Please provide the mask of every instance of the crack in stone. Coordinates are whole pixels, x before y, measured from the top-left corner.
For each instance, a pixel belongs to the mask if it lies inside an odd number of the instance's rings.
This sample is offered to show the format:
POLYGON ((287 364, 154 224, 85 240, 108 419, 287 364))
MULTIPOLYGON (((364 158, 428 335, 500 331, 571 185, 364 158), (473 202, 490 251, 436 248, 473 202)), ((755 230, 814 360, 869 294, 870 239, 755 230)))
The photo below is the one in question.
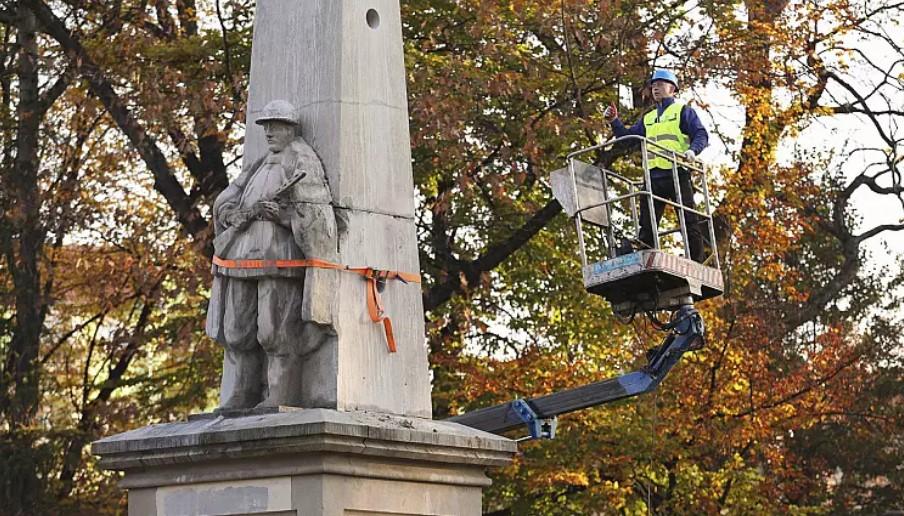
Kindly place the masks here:
POLYGON ((414 216, 402 215, 396 213, 392 213, 376 210, 343 206, 333 204, 334 209, 359 212, 390 217, 403 220, 414 221, 415 217, 414 216))

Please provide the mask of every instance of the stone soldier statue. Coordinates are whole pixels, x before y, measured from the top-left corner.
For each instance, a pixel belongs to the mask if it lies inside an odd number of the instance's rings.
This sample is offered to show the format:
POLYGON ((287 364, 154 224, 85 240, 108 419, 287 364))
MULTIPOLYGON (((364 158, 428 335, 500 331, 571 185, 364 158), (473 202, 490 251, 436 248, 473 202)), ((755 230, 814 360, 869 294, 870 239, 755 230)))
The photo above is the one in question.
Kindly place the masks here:
POLYGON ((328 184, 319 157, 300 136, 294 107, 285 100, 269 102, 255 122, 265 130, 268 154, 247 166, 235 181, 219 195, 214 204, 215 239, 214 279, 206 327, 207 334, 226 348, 221 409, 236 409, 285 405, 300 406, 305 387, 301 372, 304 357, 336 338, 334 319, 338 271, 300 265, 306 258, 334 262, 338 260, 337 225, 328 184))

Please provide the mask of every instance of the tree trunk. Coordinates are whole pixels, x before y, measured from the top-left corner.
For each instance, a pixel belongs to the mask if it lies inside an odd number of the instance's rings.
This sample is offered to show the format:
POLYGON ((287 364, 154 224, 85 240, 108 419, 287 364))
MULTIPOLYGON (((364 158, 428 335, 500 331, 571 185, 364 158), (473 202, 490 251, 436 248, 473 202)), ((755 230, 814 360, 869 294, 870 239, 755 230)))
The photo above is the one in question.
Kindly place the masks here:
POLYGON ((35 417, 39 395, 39 372, 35 362, 38 352, 44 314, 39 264, 46 235, 40 221, 41 200, 38 183, 39 155, 39 133, 41 113, 38 85, 36 24, 34 15, 26 6, 20 6, 17 28, 17 40, 19 45, 18 68, 19 100, 17 105, 16 152, 12 174, 5 182, 9 185, 11 201, 10 221, 12 237, 5 252, 15 287, 16 311, 12 338, 4 366, 4 393, 8 398, 7 417, 12 430, 29 426, 35 417))
POLYGON ((9 514, 29 514, 40 510, 42 487, 38 474, 41 452, 35 444, 33 429, 40 397, 40 377, 37 357, 45 314, 46 300, 42 294, 40 265, 46 234, 40 219, 42 201, 38 183, 40 126, 44 111, 39 93, 38 48, 35 15, 21 1, 18 6, 15 27, 18 50, 14 69, 18 88, 15 129, 14 158, 3 167, 4 229, 0 244, 13 280, 15 303, 15 311, 10 340, 3 360, 0 378, 0 413, 4 418, 7 432, 0 440, 1 471, 0 498, 4 499, 3 510, 9 514))
POLYGON ((777 119, 772 99, 774 86, 772 77, 773 73, 770 57, 772 45, 772 33, 775 29, 776 21, 787 5, 787 0, 749 0, 746 2, 748 13, 748 32, 749 42, 744 63, 738 74, 738 90, 742 95, 745 111, 746 122, 744 127, 739 170, 742 175, 750 174, 755 176, 762 175, 768 165, 772 163, 784 127, 777 119))

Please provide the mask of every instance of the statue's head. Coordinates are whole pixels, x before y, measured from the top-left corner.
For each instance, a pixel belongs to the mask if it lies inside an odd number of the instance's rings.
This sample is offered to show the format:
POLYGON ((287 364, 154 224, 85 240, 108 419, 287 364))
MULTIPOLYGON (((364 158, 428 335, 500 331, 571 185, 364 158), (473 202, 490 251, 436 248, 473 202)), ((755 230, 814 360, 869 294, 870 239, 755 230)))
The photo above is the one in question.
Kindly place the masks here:
POLYGON ((263 127, 269 151, 273 153, 280 153, 294 140, 298 123, 294 106, 285 100, 274 100, 266 105, 255 123, 263 127))

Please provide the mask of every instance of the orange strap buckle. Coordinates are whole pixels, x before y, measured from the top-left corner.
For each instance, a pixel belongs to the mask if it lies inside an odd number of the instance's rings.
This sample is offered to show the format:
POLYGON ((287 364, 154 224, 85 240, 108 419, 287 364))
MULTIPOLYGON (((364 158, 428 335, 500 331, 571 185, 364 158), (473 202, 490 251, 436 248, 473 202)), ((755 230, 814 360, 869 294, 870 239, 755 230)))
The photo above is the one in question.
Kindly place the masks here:
POLYGON ((366 301, 369 316, 372 322, 383 324, 388 350, 392 353, 398 352, 391 320, 386 314, 380 295, 380 291, 388 280, 399 280, 405 283, 420 283, 420 278, 418 274, 395 271, 381 270, 365 267, 352 267, 318 259, 290 260, 231 260, 213 256, 213 265, 229 269, 300 268, 309 267, 344 271, 355 273, 362 276, 367 282, 366 301))

